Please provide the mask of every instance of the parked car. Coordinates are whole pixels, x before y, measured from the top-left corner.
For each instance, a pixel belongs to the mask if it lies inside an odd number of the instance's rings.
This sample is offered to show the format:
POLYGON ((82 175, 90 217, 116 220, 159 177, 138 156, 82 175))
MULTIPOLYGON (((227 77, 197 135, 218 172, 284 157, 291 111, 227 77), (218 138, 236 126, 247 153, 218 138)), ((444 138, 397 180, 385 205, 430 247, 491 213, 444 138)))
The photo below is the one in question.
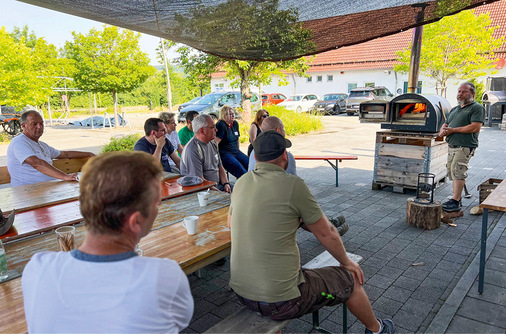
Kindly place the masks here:
POLYGON ((297 112, 309 111, 312 106, 317 102, 318 96, 314 94, 296 94, 289 96, 289 98, 278 104, 290 110, 294 110, 297 112))
POLYGON ((359 106, 361 102, 369 101, 378 99, 380 100, 389 101, 393 98, 393 94, 385 87, 381 86, 373 87, 356 88, 351 90, 348 98, 346 102, 346 112, 348 116, 352 116, 359 112, 359 106))
MULTIPOLYGON (((228 105, 236 109, 236 117, 241 117, 237 112, 237 108, 241 106, 241 92, 216 92, 205 95, 197 102, 186 107, 181 110, 178 117, 178 122, 184 122, 186 119, 186 113, 190 111, 196 111, 200 114, 208 114, 215 120, 219 119, 219 114, 220 110, 224 105, 228 105)), ((252 110, 255 111, 261 109, 261 101, 258 95, 254 93, 250 100, 252 104, 252 110)))
POLYGON ((312 112, 316 112, 324 114, 337 115, 346 110, 346 99, 348 98, 348 94, 342 93, 332 93, 324 95, 322 101, 317 101, 311 109, 312 112))
POLYGON ((180 111, 184 108, 192 104, 194 104, 203 97, 199 96, 198 96, 187 102, 183 103, 178 107, 178 111, 180 111))
POLYGON ((263 94, 262 97, 262 105, 264 105, 271 104, 276 105, 282 102, 288 98, 284 95, 279 93, 275 93, 273 94, 263 94))

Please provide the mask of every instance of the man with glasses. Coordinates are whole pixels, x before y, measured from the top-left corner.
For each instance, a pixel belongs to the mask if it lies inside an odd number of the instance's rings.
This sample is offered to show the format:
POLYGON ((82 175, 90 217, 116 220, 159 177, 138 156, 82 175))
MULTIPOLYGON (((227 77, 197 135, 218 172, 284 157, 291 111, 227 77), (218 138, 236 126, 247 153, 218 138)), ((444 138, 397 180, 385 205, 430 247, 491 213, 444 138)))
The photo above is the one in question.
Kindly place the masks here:
MULTIPOLYGON (((179 156, 181 156, 183 148, 180 141, 178 134, 176 130, 177 125, 174 113, 164 112, 159 113, 159 117, 164 123, 167 132, 166 137, 170 142, 174 148, 177 152, 179 156)), ((177 168, 174 161, 171 158, 169 161, 171 168, 174 172, 180 173, 179 168, 177 168)))
POLYGON ((169 162, 171 158, 175 163, 177 168, 180 169, 180 159, 170 141, 166 139, 166 129, 163 121, 159 118, 149 118, 144 123, 145 136, 138 140, 134 147, 134 151, 144 151, 154 156, 162 165, 165 172, 177 172, 179 171, 172 170, 169 162))
POLYGON ((193 119, 192 124, 194 136, 184 147, 181 160, 181 172, 184 176, 188 175, 201 177, 206 180, 216 182, 218 190, 230 193, 231 187, 221 161, 219 154, 218 147, 215 141, 217 129, 212 119, 209 115, 199 115, 193 119))

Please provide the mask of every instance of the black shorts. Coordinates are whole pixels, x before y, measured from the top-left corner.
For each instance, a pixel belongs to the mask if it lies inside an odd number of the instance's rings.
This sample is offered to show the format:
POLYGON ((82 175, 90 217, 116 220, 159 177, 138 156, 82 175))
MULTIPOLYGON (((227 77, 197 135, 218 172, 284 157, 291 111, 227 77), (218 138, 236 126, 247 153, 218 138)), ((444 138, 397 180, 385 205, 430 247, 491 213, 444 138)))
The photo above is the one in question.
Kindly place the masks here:
POLYGON ((238 295, 239 300, 247 307, 256 312, 275 320, 283 320, 297 318, 320 309, 325 306, 334 306, 346 302, 350 296, 353 290, 354 282, 352 274, 347 270, 337 266, 314 269, 303 270, 305 282, 298 286, 301 296, 291 300, 274 303, 269 303, 245 299, 238 295))

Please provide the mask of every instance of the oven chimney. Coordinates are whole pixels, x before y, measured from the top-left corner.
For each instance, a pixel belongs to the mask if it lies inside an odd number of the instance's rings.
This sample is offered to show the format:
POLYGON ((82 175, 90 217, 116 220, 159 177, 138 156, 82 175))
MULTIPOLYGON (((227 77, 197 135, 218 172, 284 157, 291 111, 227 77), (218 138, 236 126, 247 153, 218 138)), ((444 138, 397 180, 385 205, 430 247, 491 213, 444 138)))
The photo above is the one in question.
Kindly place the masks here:
MULTIPOLYGON (((423 29, 423 25, 419 25, 421 26, 416 27, 413 34, 412 49, 411 51, 410 64, 407 93, 416 93, 418 83, 419 71, 420 58, 421 52, 423 29)), ((417 24, 422 24, 424 17, 424 11, 428 4, 415 4, 411 7, 420 8, 416 15, 416 20, 417 24)))

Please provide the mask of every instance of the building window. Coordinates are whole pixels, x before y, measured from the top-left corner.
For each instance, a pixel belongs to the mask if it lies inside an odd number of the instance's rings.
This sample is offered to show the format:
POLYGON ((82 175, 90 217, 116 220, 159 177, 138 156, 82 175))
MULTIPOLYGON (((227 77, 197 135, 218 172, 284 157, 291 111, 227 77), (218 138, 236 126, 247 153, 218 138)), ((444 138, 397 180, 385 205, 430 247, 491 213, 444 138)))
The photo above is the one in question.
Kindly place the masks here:
MULTIPOLYGON (((416 92, 419 94, 423 93, 422 92, 422 81, 418 81, 417 90, 416 92)), ((408 90, 408 82, 406 81, 404 81, 403 93, 406 94, 408 90)))
POLYGON ((328 82, 332 82, 333 80, 333 75, 327 75, 327 80, 328 82))
POLYGON ((322 76, 317 76, 317 82, 322 82, 322 76))
POLYGON ((308 76, 307 78, 307 82, 310 83, 312 82, 312 76, 308 76))
POLYGON ((375 83, 373 82, 366 82, 365 85, 365 87, 371 87, 371 88, 375 87, 375 83))
POLYGON ((348 83, 348 92, 349 94, 351 90, 357 88, 357 83, 348 83))

